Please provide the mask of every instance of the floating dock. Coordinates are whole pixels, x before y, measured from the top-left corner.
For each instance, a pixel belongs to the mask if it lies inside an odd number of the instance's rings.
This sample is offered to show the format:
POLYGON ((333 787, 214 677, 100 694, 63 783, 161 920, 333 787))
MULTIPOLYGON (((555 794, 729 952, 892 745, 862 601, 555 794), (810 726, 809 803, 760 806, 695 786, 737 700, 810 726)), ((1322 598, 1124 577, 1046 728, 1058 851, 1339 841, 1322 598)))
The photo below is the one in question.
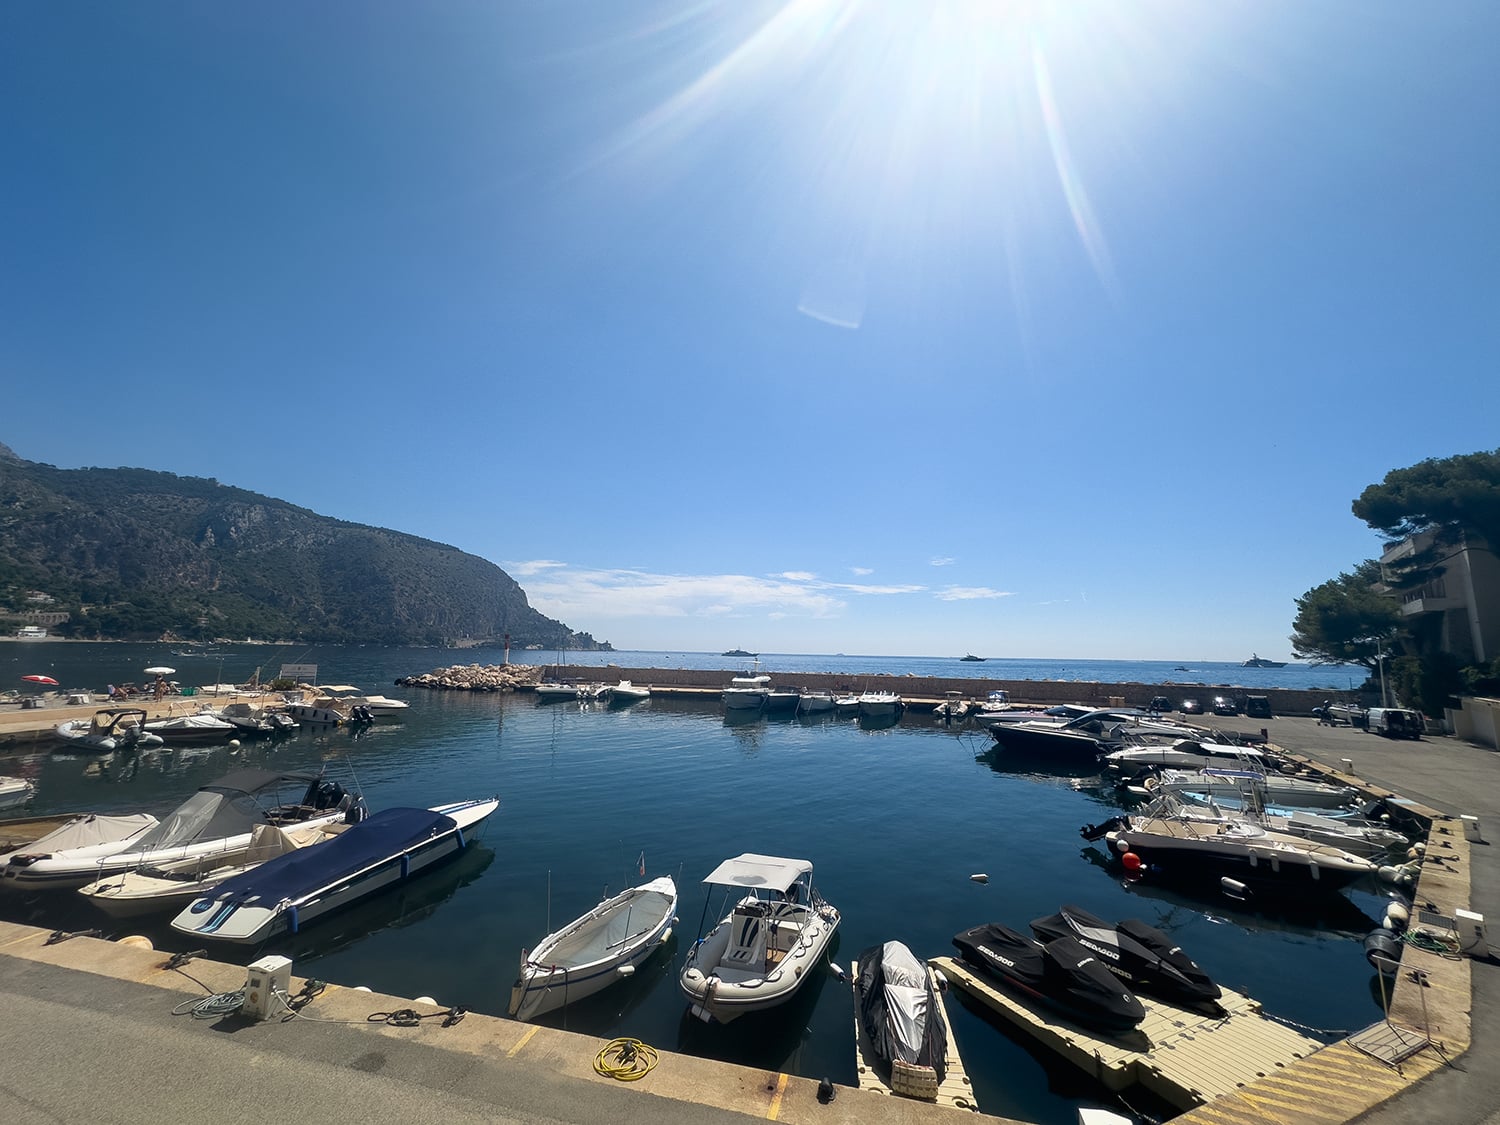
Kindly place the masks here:
MULTIPOLYGON (((934 988, 948 1033, 948 1048, 944 1079, 938 1086, 935 1099, 921 1099, 933 1104, 980 1112, 970 1079, 962 1062, 946 1001, 946 990, 942 988, 940 980, 933 980, 934 988)), ((854 1012, 857 1080, 859 1090, 900 1097, 877 1075, 871 1044, 859 1017, 858 976, 858 962, 851 962, 849 972, 851 989, 854 993, 854 1012)), ((929 963, 928 972, 931 980, 934 970, 929 963)))
POLYGON ((1258 1001, 1225 989, 1220 1001, 1227 1014, 1214 1017, 1136 995, 1148 1012, 1141 1025, 1127 1036, 1101 1037, 1046 1010, 1039 1010, 995 986, 952 957, 940 957, 929 962, 938 972, 1013 1026, 1116 1092, 1137 1084, 1184 1111, 1241 1090, 1322 1049, 1326 1045, 1264 1015, 1258 1001))

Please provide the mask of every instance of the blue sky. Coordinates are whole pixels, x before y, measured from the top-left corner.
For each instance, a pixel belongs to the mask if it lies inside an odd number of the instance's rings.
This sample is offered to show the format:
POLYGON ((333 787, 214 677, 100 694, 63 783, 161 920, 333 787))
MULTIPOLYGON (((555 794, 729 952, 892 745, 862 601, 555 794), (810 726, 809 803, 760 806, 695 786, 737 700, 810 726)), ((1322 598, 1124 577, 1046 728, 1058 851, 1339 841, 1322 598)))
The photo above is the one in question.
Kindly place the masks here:
POLYGON ((446 541, 505 567, 541 610, 620 648, 1169 659, 1286 658, 1295 597, 1380 551, 1349 503, 1393 468, 1497 446, 1500 264, 1500 5, 1379 3, 581 2, 204 4, 143 1, 0 6, 0 384, 0 439, 24 457, 65 467, 132 465, 215 478, 339 517, 446 541))

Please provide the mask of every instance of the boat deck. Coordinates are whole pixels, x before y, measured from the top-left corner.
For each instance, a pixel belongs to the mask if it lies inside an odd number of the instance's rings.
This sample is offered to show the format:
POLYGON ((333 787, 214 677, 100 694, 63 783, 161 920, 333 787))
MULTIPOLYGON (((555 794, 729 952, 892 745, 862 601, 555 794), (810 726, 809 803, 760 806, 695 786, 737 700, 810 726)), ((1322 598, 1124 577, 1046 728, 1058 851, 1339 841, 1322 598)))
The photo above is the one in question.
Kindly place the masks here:
MULTIPOLYGON (((969 1077, 962 1061, 946 1002, 946 989, 935 989, 948 1031, 948 1051, 944 1080, 939 1084, 934 1104, 967 1110, 977 1113, 981 1112, 969 1077)), ((857 989, 858 963, 852 961, 849 968, 850 986, 854 994, 854 1014, 858 1089, 864 1091, 892 1096, 899 1096, 877 1075, 870 1042, 860 1020, 857 989)), ((929 964, 929 976, 934 971, 929 964)))
POLYGON ((1102 1037, 996 987, 951 957, 940 957, 929 962, 950 981, 1024 1033, 1116 1092, 1138 1084, 1184 1111, 1241 1090, 1322 1049, 1324 1044, 1264 1015, 1257 1001, 1226 989, 1220 1001, 1228 1014, 1217 1017, 1190 1011, 1138 995, 1148 1015, 1130 1036, 1102 1037))

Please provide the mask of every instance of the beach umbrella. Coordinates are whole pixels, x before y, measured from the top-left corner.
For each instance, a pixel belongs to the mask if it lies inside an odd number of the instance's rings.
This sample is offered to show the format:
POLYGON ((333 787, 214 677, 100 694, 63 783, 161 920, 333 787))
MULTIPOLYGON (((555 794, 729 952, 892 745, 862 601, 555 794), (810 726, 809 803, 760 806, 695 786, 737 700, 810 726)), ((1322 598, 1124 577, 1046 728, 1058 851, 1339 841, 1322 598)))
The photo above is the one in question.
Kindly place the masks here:
POLYGON ((43 675, 25 675, 20 678, 26 682, 39 684, 43 685, 58 686, 59 681, 49 676, 43 675))
POLYGON ((169 675, 175 672, 174 668, 163 666, 152 666, 144 669, 145 673, 155 675, 169 675))

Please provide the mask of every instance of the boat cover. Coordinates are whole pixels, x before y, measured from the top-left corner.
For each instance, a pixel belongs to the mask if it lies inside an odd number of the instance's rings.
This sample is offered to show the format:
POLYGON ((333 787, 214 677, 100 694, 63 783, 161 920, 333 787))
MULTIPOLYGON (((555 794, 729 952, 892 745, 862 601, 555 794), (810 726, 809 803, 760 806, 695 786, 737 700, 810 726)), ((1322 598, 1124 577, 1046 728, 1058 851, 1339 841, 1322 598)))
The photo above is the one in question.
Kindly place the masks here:
POLYGON ((952 940, 966 961, 994 978, 1034 998, 1054 1004, 1082 1022, 1105 1030, 1127 1030, 1136 1026, 1146 1014, 1139 1000, 1101 963, 1098 957, 1072 937, 1060 937, 1043 945, 999 923, 989 923, 960 933, 952 940))
POLYGON ((889 1078, 893 1059, 915 1065, 932 1067, 940 1084, 945 1078, 947 1036, 941 1008, 934 996, 927 968, 900 942, 893 941, 866 950, 859 956, 856 983, 860 1019, 870 1041, 881 1076, 889 1078))
POLYGON ((762 889, 785 893, 802 875, 812 873, 811 861, 768 856, 752 853, 745 853, 737 857, 723 862, 702 881, 706 884, 762 889))
POLYGON ((1064 905, 1058 913, 1031 921, 1031 929, 1038 939, 1045 942, 1066 936, 1073 937, 1100 956, 1103 963, 1135 991, 1147 993, 1184 1006, 1212 1006, 1216 1011, 1221 990, 1197 964, 1177 947, 1163 931, 1133 918, 1114 926, 1076 906, 1064 905))
POLYGON ((0 863, 15 855, 47 855, 62 851, 118 841, 144 831, 158 823, 154 816, 143 813, 117 816, 90 814, 71 819, 52 832, 8 852, 0 853, 0 863))
POLYGON ((298 900, 329 885, 335 884, 373 865, 404 853, 435 837, 457 829, 457 823, 451 817, 422 808, 399 807, 383 810, 348 828, 327 843, 278 856, 252 870, 222 882, 210 895, 215 902, 235 900, 245 903, 258 900, 264 904, 298 900))
POLYGON ((201 788, 170 813, 151 831, 133 844, 131 852, 161 850, 208 840, 214 840, 248 834, 258 825, 267 823, 266 813, 251 792, 226 783, 242 775, 234 775, 220 783, 201 788))

